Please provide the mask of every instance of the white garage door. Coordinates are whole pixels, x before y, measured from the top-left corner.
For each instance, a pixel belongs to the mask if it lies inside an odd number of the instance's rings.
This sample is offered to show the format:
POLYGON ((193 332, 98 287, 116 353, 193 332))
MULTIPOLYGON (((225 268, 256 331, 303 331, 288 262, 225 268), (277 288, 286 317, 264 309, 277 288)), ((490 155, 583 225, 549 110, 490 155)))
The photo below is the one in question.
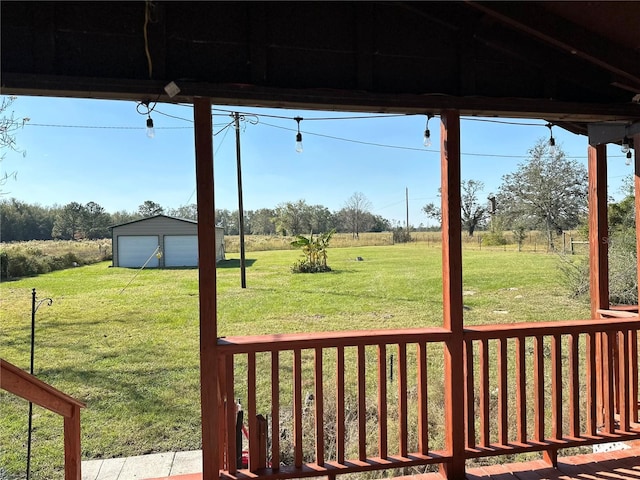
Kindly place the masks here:
POLYGON ((118 265, 121 267, 142 267, 148 259, 147 267, 158 267, 159 261, 155 254, 158 247, 158 236, 118 236, 118 265))
POLYGON ((185 235, 181 236, 164 236, 164 256, 165 266, 170 267, 179 267, 188 266, 193 267, 198 266, 198 244, 196 235, 185 235))

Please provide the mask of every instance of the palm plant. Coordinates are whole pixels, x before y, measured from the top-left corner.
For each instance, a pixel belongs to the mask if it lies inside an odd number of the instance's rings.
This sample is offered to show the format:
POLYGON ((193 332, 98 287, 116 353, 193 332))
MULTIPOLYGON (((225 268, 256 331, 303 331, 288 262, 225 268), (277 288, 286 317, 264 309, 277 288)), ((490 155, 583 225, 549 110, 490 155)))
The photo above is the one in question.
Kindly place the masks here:
POLYGON ((305 258, 295 263, 292 269, 295 273, 308 273, 328 271, 332 270, 327 266, 327 252, 330 241, 336 230, 331 231, 319 234, 316 238, 312 233, 307 237, 303 235, 297 235, 295 240, 291 242, 292 246, 301 248, 303 254, 305 258))

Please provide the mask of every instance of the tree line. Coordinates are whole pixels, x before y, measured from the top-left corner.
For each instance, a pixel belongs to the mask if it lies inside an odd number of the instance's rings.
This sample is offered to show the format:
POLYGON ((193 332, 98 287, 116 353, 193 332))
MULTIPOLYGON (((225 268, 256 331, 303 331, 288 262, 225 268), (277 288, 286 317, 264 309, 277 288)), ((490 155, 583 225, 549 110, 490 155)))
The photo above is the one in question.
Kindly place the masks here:
MULTIPOLYGON (((0 201, 0 229, 3 242, 58 239, 65 240, 94 239, 111 237, 110 227, 160 214, 186 219, 197 220, 197 205, 193 204, 172 208, 165 208, 151 200, 144 201, 135 212, 119 211, 111 214, 94 201, 84 204, 73 202, 60 206, 47 207, 36 204, 31 204, 13 198, 0 201)), ((297 235, 332 231, 351 233, 356 239, 361 232, 378 232, 392 230, 391 221, 370 212, 371 204, 362 193, 356 192, 348 199, 340 210, 331 212, 326 206, 309 204, 304 200, 280 203, 273 208, 265 208, 244 211, 244 233, 256 235, 297 235)), ((226 235, 239 235, 240 220, 237 210, 215 209, 216 225, 223 227, 226 235)))
MULTIPOLYGON (((477 229, 490 230, 483 237, 483 241, 507 242, 501 232, 508 229, 513 231, 516 239, 523 239, 529 229, 545 231, 550 249, 554 250, 554 238, 566 230, 576 229, 585 218, 587 206, 587 169, 574 160, 568 159, 560 148, 549 144, 542 138, 529 151, 529 157, 515 172, 504 175, 498 192, 489 194, 486 202, 480 199, 484 184, 480 181, 472 179, 461 181, 461 209, 462 225, 471 237, 477 229)), ((160 214, 192 220, 197 220, 197 205, 193 204, 167 209, 148 199, 133 212, 120 211, 110 214, 94 201, 83 205, 74 201, 64 206, 44 207, 11 199, 0 202, 0 225, 3 242, 13 241, 59 239, 94 239, 110 237, 110 226, 160 214)), ((273 207, 244 211, 243 222, 244 234, 293 236, 333 231, 352 234, 355 239, 362 232, 394 231, 409 236, 410 229, 394 228, 389 220, 371 213, 371 203, 362 193, 356 192, 345 201, 341 209, 333 211, 322 205, 312 205, 303 200, 284 202, 273 207)), ((240 231, 240 219, 237 210, 217 209, 215 213, 216 225, 223 227, 226 235, 238 235, 240 231)), ((441 222, 440 206, 430 203, 422 208, 424 215, 441 222)), ((410 240, 398 237, 397 242, 410 240)))

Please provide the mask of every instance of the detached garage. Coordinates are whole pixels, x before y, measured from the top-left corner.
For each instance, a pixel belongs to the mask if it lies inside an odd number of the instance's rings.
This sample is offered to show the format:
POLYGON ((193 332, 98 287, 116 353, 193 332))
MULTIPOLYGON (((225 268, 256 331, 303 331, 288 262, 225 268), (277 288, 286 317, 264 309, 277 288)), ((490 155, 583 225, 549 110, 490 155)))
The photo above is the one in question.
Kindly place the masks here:
MULTIPOLYGON (((139 268, 143 266, 147 268, 178 267, 198 267, 198 253, 197 222, 163 215, 154 216, 118 225, 112 227, 112 261, 114 267, 122 267, 139 268)), ((224 260, 224 229, 216 226, 216 261, 224 260)))

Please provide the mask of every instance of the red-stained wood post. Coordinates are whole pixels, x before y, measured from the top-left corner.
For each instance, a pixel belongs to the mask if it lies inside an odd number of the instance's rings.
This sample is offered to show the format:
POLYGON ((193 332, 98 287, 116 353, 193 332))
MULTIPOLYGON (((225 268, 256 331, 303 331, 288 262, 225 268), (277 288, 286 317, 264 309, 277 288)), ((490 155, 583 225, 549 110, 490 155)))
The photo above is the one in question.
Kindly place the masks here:
POLYGON ((589 226, 590 258, 590 282, 591 312, 592 318, 598 318, 597 309, 609 309, 608 260, 608 240, 607 201, 607 168, 606 145, 588 146, 588 174, 589 226))
POLYGON ((198 217, 199 298, 200 332, 200 362, 201 408, 203 464, 203 480, 211 480, 218 479, 220 475, 220 450, 219 423, 224 420, 219 417, 217 405, 218 390, 217 345, 216 285, 215 214, 213 175, 213 151, 211 102, 209 98, 195 98, 194 103, 196 174, 198 217))
MULTIPOLYGON (((591 314, 592 318, 598 318, 597 309, 609 309, 608 256, 607 184, 607 168, 606 145, 588 146, 588 190, 589 224, 590 264, 590 284, 591 314)), ((602 425, 604 421, 604 387, 606 383, 604 377, 602 343, 601 335, 598 335, 596 341, 596 366, 595 370, 596 380, 596 425, 602 425)))
POLYGON ((71 416, 64 418, 64 454, 65 460, 64 464, 65 474, 65 480, 81 480, 81 433, 80 410, 80 406, 76 405, 71 405, 71 416))
POLYGON ((441 170, 443 289, 443 327, 450 330, 452 334, 445 347, 445 422, 446 448, 453 456, 452 460, 440 466, 449 480, 465 478, 465 419, 463 385, 464 385, 463 332, 462 267, 460 175, 460 119, 459 112, 454 110, 446 110, 441 113, 441 170))
MULTIPOLYGON (((637 273, 640 280, 640 133, 633 135, 634 147, 634 170, 635 204, 636 226, 637 257, 638 261, 637 273)), ((638 422, 639 417, 638 412, 638 406, 640 401, 638 389, 638 371, 637 348, 637 333, 632 332, 631 339, 632 343, 631 354, 631 380, 630 397, 629 401, 631 406, 631 421, 638 422)))

